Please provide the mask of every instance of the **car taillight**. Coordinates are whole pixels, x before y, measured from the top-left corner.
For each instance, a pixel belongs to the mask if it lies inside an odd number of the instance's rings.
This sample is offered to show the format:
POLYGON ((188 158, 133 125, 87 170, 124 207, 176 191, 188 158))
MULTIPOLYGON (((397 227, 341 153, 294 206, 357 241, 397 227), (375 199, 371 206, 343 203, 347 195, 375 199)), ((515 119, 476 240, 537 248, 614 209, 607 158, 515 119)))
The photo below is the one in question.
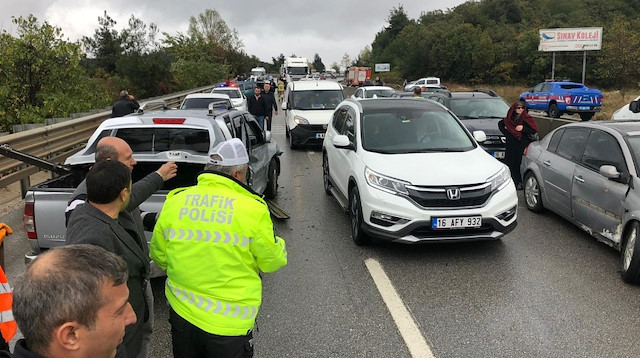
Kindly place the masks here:
POLYGON ((24 211, 23 220, 23 226, 26 232, 29 239, 37 239, 37 235, 36 231, 34 213, 34 202, 26 202, 24 211))
POLYGON ((569 95, 565 95, 565 103, 567 104, 571 104, 571 96, 569 95))

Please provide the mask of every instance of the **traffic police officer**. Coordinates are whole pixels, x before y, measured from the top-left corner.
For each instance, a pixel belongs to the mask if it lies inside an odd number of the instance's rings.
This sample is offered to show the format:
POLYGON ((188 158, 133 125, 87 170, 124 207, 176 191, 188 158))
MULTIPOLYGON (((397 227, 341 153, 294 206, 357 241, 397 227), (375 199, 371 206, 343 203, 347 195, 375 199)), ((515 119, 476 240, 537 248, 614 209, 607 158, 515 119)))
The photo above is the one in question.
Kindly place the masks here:
POLYGON ((287 255, 284 239, 275 236, 267 204, 245 184, 249 158, 243 143, 235 138, 217 145, 210 153, 209 161, 203 173, 199 175, 197 185, 187 188, 175 189, 168 194, 154 231, 151 243, 150 256, 167 274, 165 293, 171 307, 169 320, 172 327, 173 354, 175 358, 219 357, 253 357, 253 340, 252 332, 261 302, 262 284, 259 272, 274 272, 287 264, 287 255))

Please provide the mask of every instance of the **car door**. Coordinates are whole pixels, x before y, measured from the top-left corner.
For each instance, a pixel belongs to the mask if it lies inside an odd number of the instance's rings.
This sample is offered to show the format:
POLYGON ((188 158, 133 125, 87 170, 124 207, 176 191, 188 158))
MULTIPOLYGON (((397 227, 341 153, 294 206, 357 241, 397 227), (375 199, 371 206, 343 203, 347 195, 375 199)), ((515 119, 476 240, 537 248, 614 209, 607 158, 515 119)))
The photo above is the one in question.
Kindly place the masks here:
POLYGON ((546 151, 544 151, 539 158, 540 170, 544 184, 545 196, 546 201, 545 206, 563 216, 567 218, 572 218, 571 191, 574 173, 578 162, 580 161, 584 145, 589 135, 589 128, 571 127, 555 132, 546 151), (555 148, 550 145, 554 140, 556 135, 560 136, 555 148))
MULTIPOLYGON (((345 148, 336 148, 335 152, 336 154, 336 163, 339 163, 334 172, 339 181, 338 185, 341 192, 347 196, 348 194, 348 188, 349 176, 354 166, 352 165, 354 150, 345 148)), ((350 107, 348 107, 345 116, 343 125, 339 132, 339 134, 347 136, 352 144, 356 147, 355 122, 357 117, 355 111, 350 107)))
POLYGON ((593 129, 589 135, 580 164, 576 166, 573 178, 572 194, 573 200, 573 215, 576 220, 587 227, 614 241, 619 242, 620 225, 622 221, 622 211, 624 199, 629 188, 627 184, 608 179, 599 173, 599 168, 603 165, 612 165, 621 173, 629 173, 628 168, 618 141, 614 136, 601 130, 593 129))
POLYGON ((336 188, 338 188, 346 197, 347 193, 341 191, 344 186, 339 184, 343 179, 337 175, 341 172, 339 167, 345 164, 339 161, 338 151, 340 150, 333 145, 333 140, 340 132, 342 130, 348 109, 346 105, 335 110, 333 116, 331 123, 328 127, 325 135, 324 144, 329 165, 329 174, 336 188))
POLYGON ((268 178, 268 170, 271 158, 268 155, 268 147, 263 134, 256 120, 249 113, 244 114, 245 121, 244 123, 248 142, 246 143, 248 154, 257 160, 250 164, 252 171, 252 188, 257 192, 262 194, 267 186, 268 178))
POLYGON ((545 83, 539 83, 531 89, 531 91, 526 94, 524 99, 528 108, 531 109, 538 109, 542 108, 543 104, 540 101, 540 93, 544 84, 545 83))

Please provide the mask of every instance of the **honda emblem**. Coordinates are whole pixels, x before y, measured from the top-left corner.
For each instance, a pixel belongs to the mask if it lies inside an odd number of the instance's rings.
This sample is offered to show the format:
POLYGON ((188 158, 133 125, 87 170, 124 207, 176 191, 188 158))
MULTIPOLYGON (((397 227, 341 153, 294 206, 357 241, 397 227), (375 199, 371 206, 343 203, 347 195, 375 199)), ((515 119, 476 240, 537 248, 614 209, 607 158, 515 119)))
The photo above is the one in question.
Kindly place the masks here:
POLYGON ((446 192, 448 199, 452 200, 456 200, 460 199, 461 195, 460 194, 460 189, 458 188, 449 188, 451 189, 447 189, 446 192))

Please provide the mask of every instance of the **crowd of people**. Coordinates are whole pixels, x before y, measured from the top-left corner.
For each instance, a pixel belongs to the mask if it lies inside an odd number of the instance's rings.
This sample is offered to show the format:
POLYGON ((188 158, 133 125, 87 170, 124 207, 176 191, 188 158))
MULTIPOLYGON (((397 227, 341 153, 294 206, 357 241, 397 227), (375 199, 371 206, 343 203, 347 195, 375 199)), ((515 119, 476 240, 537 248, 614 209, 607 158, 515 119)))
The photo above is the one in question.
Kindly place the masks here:
MULTIPOLYGON (((261 303, 262 287, 260 272, 275 272, 287 264, 286 241, 275 235, 267 203, 246 185, 249 157, 243 142, 236 138, 219 144, 209 152, 209 162, 193 187, 175 189, 169 193, 160 213, 142 212, 138 206, 162 187, 164 182, 176 176, 179 166, 169 161, 136 183, 132 183, 131 172, 136 163, 130 146, 121 138, 105 137, 97 143, 94 164, 74 193, 65 212, 67 223, 65 245, 41 254, 14 285, 12 315, 24 337, 17 342, 12 354, 4 344, 0 357, 53 358, 71 357, 102 358, 149 358, 154 312, 154 299, 150 283, 150 258, 167 273, 165 294, 169 303, 173 354, 175 358, 222 357, 253 357, 253 330, 261 303), (199 240, 183 240, 183 232, 196 233, 207 238, 199 240), (147 245, 144 230, 153 232, 151 244, 147 245)), ((0 324, 5 344, 9 335, 0 324)), ((121 100, 135 101, 126 94, 121 100)), ((271 112, 264 112, 266 118, 271 118, 271 112)))

